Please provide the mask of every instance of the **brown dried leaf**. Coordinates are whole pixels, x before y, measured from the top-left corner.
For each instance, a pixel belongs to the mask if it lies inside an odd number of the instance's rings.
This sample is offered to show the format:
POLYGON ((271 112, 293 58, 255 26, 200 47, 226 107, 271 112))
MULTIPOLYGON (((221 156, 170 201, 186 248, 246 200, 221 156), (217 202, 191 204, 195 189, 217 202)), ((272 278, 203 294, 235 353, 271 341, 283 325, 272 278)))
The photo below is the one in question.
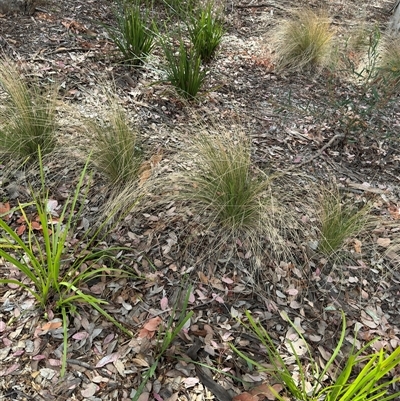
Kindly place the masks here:
POLYGON ((86 398, 92 397, 99 389, 99 385, 98 387, 95 383, 91 382, 92 383, 89 383, 85 389, 81 391, 81 395, 86 398))
POLYGON ((389 246, 391 242, 390 238, 378 238, 377 240, 377 244, 381 246, 386 248, 387 247, 389 246))
POLYGON ((283 390, 283 386, 282 385, 278 383, 271 386, 271 385, 264 383, 254 388, 250 391, 250 394, 253 395, 260 397, 260 395, 265 396, 268 400, 272 401, 276 399, 276 397, 274 394, 274 392, 278 393, 283 390), (270 389, 272 388, 273 390, 270 389))
POLYGON ((154 336, 155 332, 158 328, 159 325, 161 324, 162 320, 160 317, 156 317, 151 319, 143 326, 139 333, 139 338, 143 338, 146 337, 150 339, 154 336))
POLYGON ((259 401, 259 399, 258 397, 247 392, 245 392, 235 396, 232 400, 233 401, 259 401))
POLYGON ((53 322, 48 322, 41 327, 41 330, 44 331, 54 330, 61 327, 62 326, 62 322, 60 321, 51 321, 53 322))
POLYGON ((111 363, 115 362, 119 357, 120 356, 118 352, 114 353, 112 353, 104 357, 96 364, 96 368, 99 368, 111 363))
POLYGON ((9 220, 10 216, 6 214, 10 212, 10 206, 9 202, 4 203, 0 202, 0 215, 5 215, 1 217, 5 220, 9 220))
POLYGON ((360 240, 356 239, 355 238, 353 244, 355 252, 359 254, 361 254, 361 250, 362 242, 360 240))

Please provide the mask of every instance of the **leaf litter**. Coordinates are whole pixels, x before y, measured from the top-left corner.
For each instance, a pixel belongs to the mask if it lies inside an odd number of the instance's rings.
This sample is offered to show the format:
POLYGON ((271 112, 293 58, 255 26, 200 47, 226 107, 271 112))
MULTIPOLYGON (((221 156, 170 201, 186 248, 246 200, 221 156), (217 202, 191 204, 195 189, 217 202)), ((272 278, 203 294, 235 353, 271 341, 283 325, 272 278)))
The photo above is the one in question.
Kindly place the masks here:
MULTIPOLYGON (((320 356, 320 365, 328 360, 334 347, 340 321, 333 311, 343 309, 348 316, 349 342, 355 329, 360 329, 356 347, 376 336, 382 337, 376 347, 399 347, 400 310, 398 304, 400 278, 395 268, 399 266, 398 227, 391 223, 399 219, 399 203, 392 177, 382 175, 383 183, 380 187, 358 179, 360 173, 373 178, 367 163, 356 169, 352 163, 356 159, 350 147, 341 151, 332 150, 328 157, 314 160, 308 172, 318 177, 327 170, 334 171, 347 188, 367 196, 375 195, 376 210, 387 218, 386 223, 372 231, 373 246, 367 257, 351 265, 342 261, 331 267, 322 259, 307 259, 307 266, 297 266, 287 261, 278 261, 259 283, 249 281, 249 260, 252 253, 238 240, 235 259, 198 262, 203 249, 199 249, 192 260, 179 252, 185 239, 178 228, 190 222, 196 228, 196 221, 178 205, 164 205, 161 211, 149 206, 140 219, 128 215, 115 239, 133 250, 126 261, 142 277, 134 282, 124 278, 96 283, 85 289, 108 300, 106 310, 134 333, 133 339, 126 338, 91 310, 83 309, 70 318, 68 368, 65 379, 59 378, 62 336, 60 321, 52 315, 52 304, 46 311, 48 321, 36 310, 31 296, 11 285, 0 287, 0 392, 15 399, 43 397, 49 399, 130 400, 153 361, 160 331, 168 319, 174 305, 178 304, 177 289, 188 275, 193 276, 194 286, 189 298, 189 307, 195 314, 169 350, 138 400, 174 401, 178 399, 197 400, 214 397, 206 385, 199 380, 195 366, 185 354, 197 338, 202 342, 199 359, 212 369, 213 380, 231 391, 230 397, 240 401, 274 400, 270 385, 278 392, 282 390, 266 373, 249 372, 248 366, 232 354, 229 343, 239 344, 266 364, 265 351, 237 322, 249 308, 279 345, 282 356, 295 365, 288 340, 299 354, 305 354, 305 344, 288 326, 285 313, 289 315, 320 356), (392 264, 384 264, 380 247, 385 251, 392 264)), ((47 12, 37 11, 32 18, 21 17, 21 26, 15 27, 7 17, 1 17, 0 32, 8 44, 6 51, 16 52, 25 71, 44 79, 59 78, 67 102, 74 104, 85 115, 96 116, 101 114, 101 97, 97 88, 100 77, 113 75, 119 81, 121 101, 132 107, 137 120, 143 124, 147 141, 163 149, 142 166, 140 185, 145 186, 152 176, 176 169, 171 153, 181 146, 171 127, 184 131, 191 122, 182 105, 165 97, 162 88, 148 86, 152 72, 138 79, 135 91, 127 87, 120 76, 131 73, 109 61, 99 63, 109 52, 111 45, 99 27, 86 21, 85 14, 107 23, 111 17, 109 3, 104 1, 79 4, 73 0, 68 11, 50 0, 47 12), (56 34, 64 39, 63 47, 52 40, 56 34), (47 39, 43 39, 42 30, 48 31, 47 39), (31 33, 29 40, 25 40, 27 30, 31 33)), ((286 96, 286 78, 276 76, 253 29, 264 29, 265 19, 275 17, 273 3, 269 12, 236 7, 234 3, 230 17, 234 23, 213 78, 227 83, 222 90, 209 93, 210 102, 199 103, 206 120, 209 110, 220 118, 236 117, 235 109, 249 114, 248 127, 257 148, 255 159, 260 165, 273 161, 277 169, 291 164, 300 166, 331 131, 330 124, 314 122, 310 116, 295 116, 288 107, 287 123, 277 120, 275 113, 265 101, 268 92, 272 100, 286 96), (240 36, 247 40, 241 45, 240 36)), ((46 206, 55 218, 68 195, 79 169, 66 166, 61 159, 49 163, 55 197, 46 206)), ((86 210, 81 229, 88 230, 102 201, 102 184, 100 180, 90 192, 90 210, 86 210)), ((15 176, 11 178, 18 187, 9 185, 4 191, 4 200, 29 200, 29 188, 25 188, 27 177, 22 180, 15 176)), ((10 214, 10 202, 0 203, 0 212, 22 237, 27 225, 17 213, 10 214)), ((80 143, 79 131, 73 121, 65 121, 65 135, 80 143)), ((353 243, 355 253, 361 254, 370 242, 365 238, 353 243)), ((18 273, 11 266, 5 265, 1 275, 14 276, 18 273)), ((313 93, 318 81, 303 83, 309 93, 313 93)), ((40 232, 40 227, 33 214, 31 223, 40 232)), ((292 97, 293 105, 304 100, 292 97)), ((373 9, 367 9, 374 20, 373 9)), ((281 14, 282 4, 275 12, 281 14)))

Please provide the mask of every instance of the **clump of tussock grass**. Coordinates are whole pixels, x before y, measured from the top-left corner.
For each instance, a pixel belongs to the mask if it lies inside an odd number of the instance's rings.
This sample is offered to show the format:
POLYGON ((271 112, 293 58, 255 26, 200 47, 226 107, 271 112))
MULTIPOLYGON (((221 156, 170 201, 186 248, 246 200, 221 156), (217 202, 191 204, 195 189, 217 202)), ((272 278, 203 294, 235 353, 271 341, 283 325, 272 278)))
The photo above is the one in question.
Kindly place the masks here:
POLYGON ((329 54, 333 46, 333 40, 334 34, 330 24, 329 18, 323 13, 317 13, 307 8, 293 10, 289 19, 282 20, 279 24, 277 30, 273 35, 273 40, 276 57, 276 66, 278 70, 283 71, 303 70, 307 68, 312 68, 324 66, 328 59, 329 54))
POLYGON ((155 23, 150 17, 148 12, 142 12, 140 6, 140 2, 134 0, 132 4, 124 3, 116 13, 117 23, 117 27, 107 27, 107 31, 112 41, 117 47, 122 54, 125 62, 133 66, 141 66, 154 49, 157 29, 155 23))
MULTIPOLYGON (((278 174, 268 174, 256 168, 251 160, 251 144, 244 134, 230 131, 219 125, 214 133, 204 131, 193 141, 190 153, 194 164, 191 169, 183 172, 177 182, 177 198, 189 203, 189 207, 203 231, 212 234, 207 238, 210 243, 207 250, 202 250, 204 256, 208 256, 211 251, 215 258, 219 251, 229 248, 234 251, 238 239, 254 256, 253 266, 260 267, 262 259, 268 259, 278 263, 281 258, 292 258, 292 251, 288 242, 295 236, 298 225, 292 209, 285 207, 285 189, 279 187, 278 181, 282 181, 278 174)), ((195 243, 199 237, 194 235, 188 240, 195 243)))
POLYGON ((57 123, 56 119, 57 91, 55 87, 44 89, 40 88, 36 82, 29 84, 20 76, 15 65, 8 61, 0 61, 0 90, 5 91, 5 97, 4 104, 0 105, 0 150, 6 154, 21 161, 32 158, 37 160, 39 147, 42 155, 50 153, 56 147, 56 135, 57 123))
POLYGON ((322 190, 320 197, 320 210, 319 214, 320 224, 320 239, 318 245, 318 251, 327 256, 329 256, 340 251, 343 247, 346 240, 359 234, 367 227, 370 220, 369 214, 370 210, 370 205, 364 205, 359 208, 353 204, 344 201, 337 187, 327 187, 322 190))
POLYGON ((382 43, 380 54, 380 58, 377 69, 378 69, 377 76, 384 86, 385 85, 390 88, 394 88, 398 89, 400 86, 400 44, 398 38, 386 37, 382 39, 382 43))
POLYGON ((143 152, 138 137, 138 132, 137 128, 132 128, 124 110, 115 99, 109 98, 109 110, 107 114, 107 121, 96 122, 91 120, 88 125, 89 130, 92 137, 92 154, 91 159, 96 167, 107 179, 111 186, 118 188, 137 180, 139 172, 143 159, 143 152))

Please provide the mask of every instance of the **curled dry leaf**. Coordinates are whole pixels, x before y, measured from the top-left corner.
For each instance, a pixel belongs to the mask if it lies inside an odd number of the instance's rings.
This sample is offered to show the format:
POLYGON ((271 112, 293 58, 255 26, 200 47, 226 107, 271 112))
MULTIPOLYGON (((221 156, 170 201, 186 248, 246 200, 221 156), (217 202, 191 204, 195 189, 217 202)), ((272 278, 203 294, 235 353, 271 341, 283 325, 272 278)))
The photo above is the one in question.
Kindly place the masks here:
POLYGON ((199 379, 196 377, 189 377, 182 380, 182 381, 185 385, 186 388, 190 388, 193 387, 199 383, 199 379))
POLYGON ((21 224, 16 230, 16 232, 18 236, 22 236, 26 230, 26 226, 25 224, 21 224))
POLYGON ((362 246, 362 242, 360 240, 356 239, 355 238, 353 242, 354 250, 355 252, 359 254, 361 254, 362 251, 361 246, 362 246))
POLYGON ((168 299, 167 297, 163 297, 160 302, 160 304, 161 310, 165 311, 168 307, 168 299))
POLYGON ((4 203, 0 202, 0 214, 4 221, 5 220, 9 220, 10 216, 8 213, 10 212, 10 206, 9 202, 4 203))

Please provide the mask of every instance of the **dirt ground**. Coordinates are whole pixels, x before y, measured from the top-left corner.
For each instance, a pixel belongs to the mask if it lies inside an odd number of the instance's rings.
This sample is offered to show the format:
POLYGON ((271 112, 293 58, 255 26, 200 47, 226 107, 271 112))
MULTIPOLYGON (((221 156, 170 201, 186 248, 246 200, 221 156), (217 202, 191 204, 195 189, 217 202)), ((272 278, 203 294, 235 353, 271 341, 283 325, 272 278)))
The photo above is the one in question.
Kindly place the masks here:
MULTIPOLYGON (((213 369, 213 382, 222 386, 232 397, 267 380, 269 376, 252 369, 231 351, 229 341, 250 355, 260 355, 260 343, 239 325, 235 318, 248 310, 258 317, 291 364, 290 353, 283 346, 289 326, 284 317, 285 312, 301 329, 322 363, 325 355, 335 347, 341 324, 339 310, 344 310, 347 318, 346 349, 358 328, 358 345, 379 335, 378 347, 396 348, 400 342, 400 242, 398 236, 400 213, 400 156, 399 152, 400 104, 396 98, 366 116, 360 94, 352 82, 334 79, 327 71, 312 74, 275 72, 268 35, 293 6, 305 5, 327 9, 340 39, 364 26, 372 31, 375 24, 384 31, 393 1, 292 1, 232 0, 221 3, 224 13, 226 32, 216 58, 211 63, 204 96, 192 105, 184 104, 167 84, 162 83, 162 51, 158 48, 143 68, 134 70, 120 63, 103 25, 116 23, 112 5, 106 0, 48 0, 30 16, 0 16, 0 53, 15 61, 24 75, 44 83, 58 82, 63 103, 59 108, 61 150, 46 165, 51 195, 61 204, 74 189, 84 162, 80 157, 91 144, 82 132, 77 114, 87 118, 101 118, 106 100, 104 85, 114 85, 121 101, 133 122, 139 127, 147 149, 159 156, 156 171, 161 177, 190 162, 179 157, 185 147, 184 139, 201 120, 201 128, 227 124, 243 131, 251 138, 254 164, 259 168, 277 171, 291 170, 297 186, 303 185, 300 173, 313 183, 335 181, 350 198, 373 200, 375 213, 383 221, 361 240, 369 250, 352 264, 342 261, 326 269, 323 260, 303 258, 298 265, 284 259, 266 266, 262 280, 249 280, 250 258, 238 242, 235 255, 228 260, 201 257, 206 240, 188 251, 182 244, 185 234, 196 225, 185 209, 175 205, 149 204, 138 213, 131 214, 108 238, 108 242, 131 247, 133 252, 123 256, 124 262, 142 276, 136 280, 121 278, 98 283, 90 289, 110 303, 105 309, 134 334, 130 339, 88 307, 82 307, 70 321, 68 365, 65 377, 60 379, 61 329, 43 330, 46 321, 28 294, 11 286, 0 286, 0 400, 131 400, 157 352, 157 338, 139 338, 140 331, 148 320, 158 316, 166 323, 180 295, 179 289, 192 287, 188 310, 195 312, 189 323, 162 359, 139 401, 153 399, 160 401, 217 399, 187 354, 198 338, 202 343, 199 360, 213 369)), ((0 191, 3 201, 28 200, 30 180, 37 179, 37 173, 23 170, 10 172, 4 168, 0 191)), ((93 226, 107 197, 104 180, 95 172, 84 218, 93 226)), ((159 23, 164 19, 162 3, 152 10, 159 23)), ((0 277, 9 273, 5 265, 1 266, 0 277)))

